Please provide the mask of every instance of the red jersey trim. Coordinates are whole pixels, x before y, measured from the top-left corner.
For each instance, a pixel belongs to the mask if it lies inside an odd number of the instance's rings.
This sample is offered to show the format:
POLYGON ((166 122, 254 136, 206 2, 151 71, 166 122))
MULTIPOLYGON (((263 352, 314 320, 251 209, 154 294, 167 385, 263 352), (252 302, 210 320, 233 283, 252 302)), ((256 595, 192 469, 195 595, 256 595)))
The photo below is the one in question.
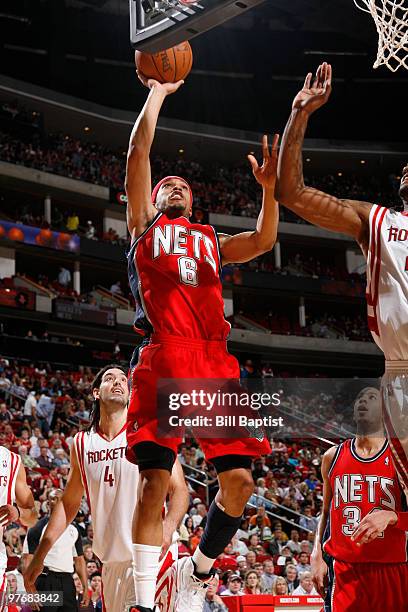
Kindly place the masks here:
POLYGON ((7 504, 11 504, 12 502, 12 497, 11 495, 13 482, 16 468, 16 464, 18 464, 17 458, 15 454, 14 453, 10 451, 11 464, 10 466, 9 479, 7 493, 7 504))
POLYGON ((373 299, 374 307, 375 309, 377 304, 378 298, 378 289, 379 279, 381 264, 381 229, 382 225, 387 209, 384 208, 382 212, 378 223, 377 230, 377 238, 376 236, 377 243, 376 248, 377 246, 376 261, 376 268, 374 282, 374 294, 373 299))
POLYGON ((330 476, 332 472, 338 459, 343 447, 343 443, 342 443, 338 445, 336 452, 334 456, 328 472, 328 476, 330 476))
POLYGON ((84 459, 84 438, 85 432, 83 431, 78 434, 77 435, 75 443, 76 443, 77 456, 81 474, 84 488, 86 493, 89 508, 91 513, 91 506, 89 492, 88 487, 85 470, 84 459))
POLYGON ((374 272, 375 256, 375 249, 376 227, 376 221, 380 208, 377 204, 376 208, 373 214, 371 222, 370 243, 370 265, 369 274, 370 272, 369 280, 367 289, 372 301, 373 292, 372 291, 372 284, 374 272))
POLYGON ((151 228, 163 214, 163 213, 159 212, 159 210, 153 218, 150 224, 131 244, 129 248, 129 255, 132 250, 137 244, 141 239, 143 237, 144 237, 151 228))
POLYGON ((95 429, 95 432, 105 441, 109 443, 113 442, 115 439, 125 431, 127 427, 127 423, 125 423, 119 432, 110 440, 100 431, 99 427, 98 425, 95 429))

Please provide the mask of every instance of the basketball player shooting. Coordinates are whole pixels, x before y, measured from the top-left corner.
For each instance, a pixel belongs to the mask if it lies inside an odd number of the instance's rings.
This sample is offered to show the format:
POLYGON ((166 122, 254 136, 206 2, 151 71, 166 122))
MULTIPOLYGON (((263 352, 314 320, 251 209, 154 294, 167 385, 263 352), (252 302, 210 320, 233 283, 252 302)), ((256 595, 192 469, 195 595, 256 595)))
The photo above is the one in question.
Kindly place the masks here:
MULTIPOLYGON (((278 165, 277 197, 281 203, 309 222, 326 229, 347 234, 356 240, 367 260, 367 289, 366 293, 369 327, 375 341, 384 354, 386 363, 382 386, 384 421, 395 465, 405 490, 408 490, 408 257, 408 166, 404 166, 399 192, 403 205, 403 210, 389 209, 379 205, 362 201, 336 198, 304 184, 302 161, 302 148, 305 132, 310 115, 326 103, 331 93, 332 71, 330 64, 324 63, 318 69, 315 78, 309 73, 302 88, 293 101, 291 114, 283 136, 278 165)), ((380 522, 381 513, 365 518, 365 525, 380 522)), ((408 519, 406 514, 402 514, 396 519, 408 529, 408 519)), ((381 533, 384 528, 383 523, 376 533, 381 533)))
POLYGON ((321 470, 323 479, 323 506, 312 554, 312 570, 314 583, 318 591, 325 599, 325 612, 380 612, 406 609, 406 586, 408 582, 407 546, 405 530, 385 524, 383 532, 375 539, 362 545, 355 536, 362 518, 387 513, 394 515, 403 508, 405 497, 396 472, 388 442, 384 436, 380 393, 376 388, 367 387, 358 394, 354 406, 354 418, 357 428, 356 438, 347 440, 338 446, 331 447, 323 457, 321 470), (325 584, 328 576, 328 589, 325 593, 325 584))
MULTIPOLYGON (((226 341, 231 326, 224 319, 220 274, 222 265, 231 262, 246 262, 270 250, 275 243, 278 223, 278 208, 274 195, 276 174, 278 138, 276 134, 270 153, 267 137, 262 138, 263 163, 260 167, 254 157, 249 158, 256 179, 263 189, 262 207, 255 230, 234 235, 217 234, 212 226, 191 223, 193 196, 190 186, 183 177, 166 176, 152 189, 149 157, 160 109, 166 97, 180 89, 182 82, 162 84, 149 79, 150 93, 131 134, 128 154, 126 188, 128 199, 127 220, 132 242, 128 256, 129 280, 136 303, 135 328, 146 336, 131 365, 132 390, 128 418, 128 458, 138 464, 141 478, 133 525, 133 552, 138 611, 152 610, 162 535, 161 509, 168 489, 170 475, 181 438, 157 438, 157 383, 159 379, 198 378, 239 379, 239 363, 227 352, 226 341)), ((244 439, 202 439, 200 443, 207 459, 213 463, 218 473, 220 489, 216 499, 210 507, 203 537, 193 556, 181 560, 178 575, 178 593, 176 605, 177 612, 201 612, 213 563, 238 529, 241 517, 254 485, 250 469, 252 458, 271 451, 268 440, 248 437, 244 439)))
MULTIPOLYGON (((131 501, 138 486, 139 476, 137 467, 125 460, 127 407, 129 395, 127 374, 120 366, 109 365, 98 372, 92 384, 94 403, 89 427, 75 436, 70 458, 71 466, 67 485, 59 502, 52 515, 39 545, 24 575, 27 592, 35 592, 35 582, 42 570, 45 557, 56 541, 76 517, 83 495, 86 494, 91 514, 94 532, 93 551, 102 562, 103 610, 107 612, 124 612, 132 608, 135 603, 135 596, 132 563, 132 543, 131 528, 133 508, 131 501)), ((188 493, 181 467, 178 460, 174 465, 169 482, 169 499, 163 525, 162 557, 157 585, 156 602, 169 612, 173 609, 175 580, 171 576, 173 562, 177 557, 177 544, 172 542, 174 534, 188 507, 188 493)), ((84 584, 84 606, 88 605, 88 585, 84 584)))

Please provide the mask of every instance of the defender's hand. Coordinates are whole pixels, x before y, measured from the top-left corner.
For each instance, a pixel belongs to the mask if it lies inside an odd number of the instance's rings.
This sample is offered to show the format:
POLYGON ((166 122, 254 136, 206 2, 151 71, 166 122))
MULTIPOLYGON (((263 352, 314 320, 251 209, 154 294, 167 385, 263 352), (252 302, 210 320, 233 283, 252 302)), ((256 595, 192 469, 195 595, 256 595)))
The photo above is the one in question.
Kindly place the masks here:
POLYGON ((262 145, 263 161, 262 166, 259 166, 256 158, 252 155, 248 155, 248 159, 252 167, 252 170, 256 180, 264 189, 272 189, 275 187, 277 172, 278 150, 279 134, 275 134, 273 140, 271 151, 269 150, 268 139, 267 135, 264 135, 262 139, 262 145))
POLYGON ((396 523, 398 518, 396 512, 385 510, 376 510, 366 515, 362 520, 359 525, 353 533, 351 537, 352 541, 359 545, 371 542, 382 534, 388 526, 396 523))
POLYGON ((324 599, 326 592, 326 586, 325 584, 327 579, 328 567, 321 556, 318 558, 312 559, 311 565, 312 577, 314 585, 320 596, 324 599))
POLYGON ((16 507, 11 504, 7 504, 0 506, 0 526, 3 527, 11 523, 17 522, 19 519, 19 513, 16 507))
POLYGON ((325 62, 318 67, 314 80, 312 81, 312 73, 307 74, 302 90, 297 94, 291 108, 306 111, 309 115, 325 104, 329 98, 331 92, 332 70, 331 65, 325 62))
MULTIPOLYGON (((36 580, 43 570, 43 563, 41 560, 37 560, 34 556, 27 568, 23 574, 24 581, 24 585, 27 593, 31 593, 35 594, 37 591, 35 584, 36 580)), ((30 606, 33 610, 39 610, 41 605, 31 603, 30 606)))

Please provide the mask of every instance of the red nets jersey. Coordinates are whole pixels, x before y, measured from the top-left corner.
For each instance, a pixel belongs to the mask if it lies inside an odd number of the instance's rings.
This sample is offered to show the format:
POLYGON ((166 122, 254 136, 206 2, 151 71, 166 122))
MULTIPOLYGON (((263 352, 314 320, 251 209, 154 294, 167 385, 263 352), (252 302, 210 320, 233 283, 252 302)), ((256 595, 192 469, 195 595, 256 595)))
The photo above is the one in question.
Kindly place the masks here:
POLYGON ((170 219, 164 214, 158 213, 151 224, 145 231, 132 245, 128 254, 128 265, 129 281, 136 303, 135 329, 143 334, 162 333, 185 337, 209 340, 225 340, 230 330, 230 325, 224 318, 224 308, 220 275, 221 263, 218 239, 214 229, 211 225, 192 224, 187 218, 181 217, 170 219))
POLYGON ((400 511, 404 509, 405 500, 392 459, 387 440, 383 447, 374 457, 367 459, 360 458, 356 452, 355 439, 347 440, 339 446, 330 469, 329 475, 333 496, 331 503, 329 518, 324 540, 323 550, 335 559, 351 563, 398 563, 407 561, 407 533, 394 527, 388 527, 383 534, 372 542, 359 546, 350 540, 352 533, 364 517, 369 513, 379 509, 400 511))

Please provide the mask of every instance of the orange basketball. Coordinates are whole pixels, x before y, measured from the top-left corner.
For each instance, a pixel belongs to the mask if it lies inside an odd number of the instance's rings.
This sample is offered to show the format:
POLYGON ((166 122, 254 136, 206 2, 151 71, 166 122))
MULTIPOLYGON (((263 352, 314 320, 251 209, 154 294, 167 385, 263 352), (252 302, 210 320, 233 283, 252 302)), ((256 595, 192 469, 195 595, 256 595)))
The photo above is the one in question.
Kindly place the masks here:
POLYGON ((0 238, 4 238, 6 234, 6 230, 5 230, 4 226, 0 225, 0 238))
POLYGON ((24 241, 24 235, 23 231, 19 228, 15 227, 13 227, 9 230, 8 234, 8 238, 11 240, 18 241, 24 241))
POLYGON ((186 41, 172 48, 153 54, 149 54, 138 51, 135 52, 135 60, 138 73, 146 79, 154 79, 162 83, 167 83, 176 82, 179 80, 185 79, 190 72, 192 67, 193 58, 192 51, 190 44, 186 41))

